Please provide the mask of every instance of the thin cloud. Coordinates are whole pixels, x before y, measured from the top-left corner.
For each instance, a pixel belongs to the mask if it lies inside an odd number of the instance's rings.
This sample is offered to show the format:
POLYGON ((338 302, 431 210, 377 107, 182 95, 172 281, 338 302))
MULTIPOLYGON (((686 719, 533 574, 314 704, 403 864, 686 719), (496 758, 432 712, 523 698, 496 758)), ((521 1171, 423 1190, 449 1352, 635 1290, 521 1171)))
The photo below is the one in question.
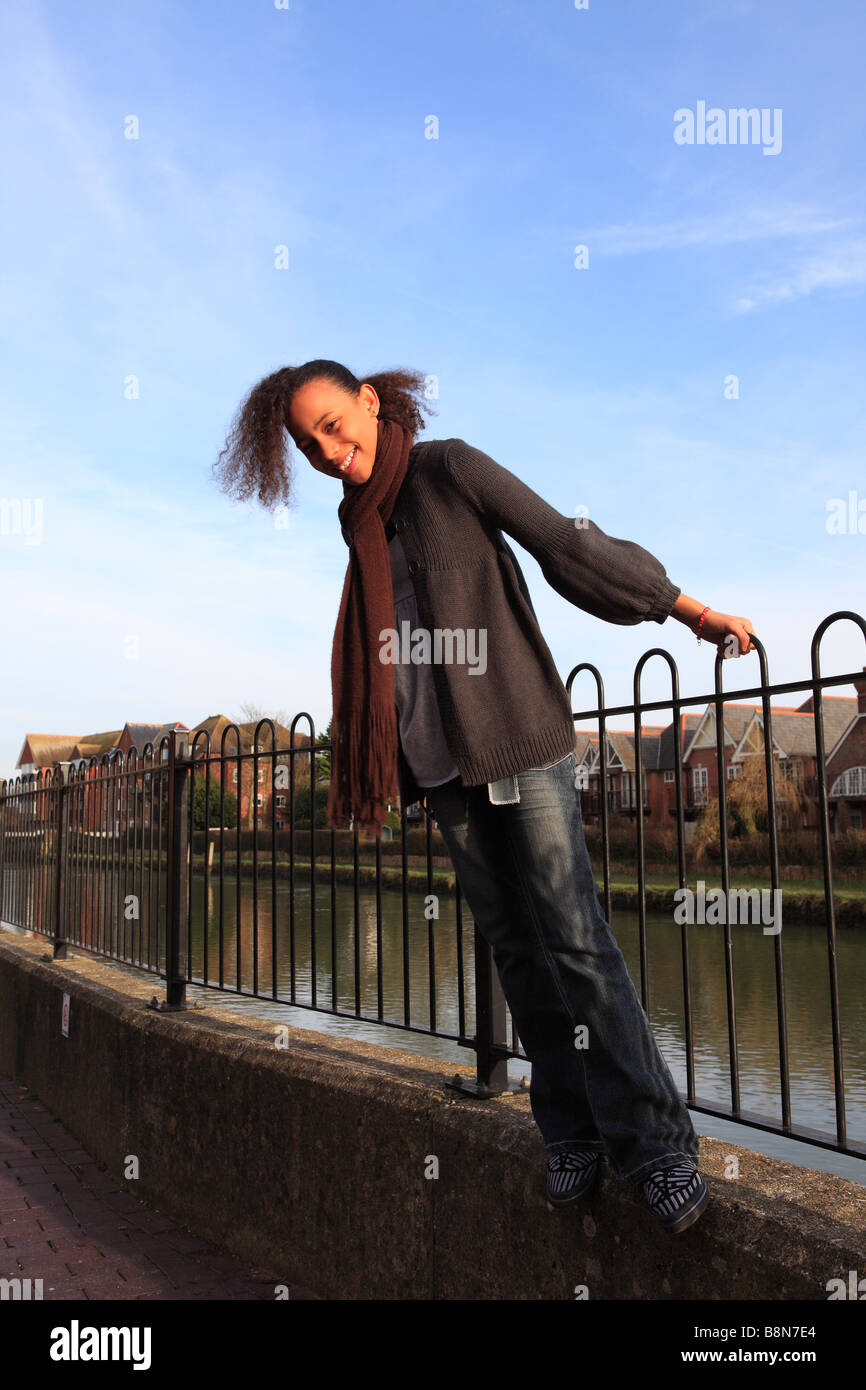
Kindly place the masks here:
POLYGON ((838 247, 821 255, 812 256, 801 266, 776 277, 764 277, 756 281, 753 288, 734 302, 731 308, 732 315, 741 315, 783 303, 792 302, 821 290, 856 289, 866 283, 866 240, 859 239, 838 247))
POLYGON ((629 223, 597 228, 583 234, 586 241, 595 251, 615 255, 675 250, 690 246, 712 246, 741 243, 753 240, 822 235, 850 225, 850 218, 833 218, 808 208, 793 206, 774 210, 758 209, 674 220, 664 223, 629 223))

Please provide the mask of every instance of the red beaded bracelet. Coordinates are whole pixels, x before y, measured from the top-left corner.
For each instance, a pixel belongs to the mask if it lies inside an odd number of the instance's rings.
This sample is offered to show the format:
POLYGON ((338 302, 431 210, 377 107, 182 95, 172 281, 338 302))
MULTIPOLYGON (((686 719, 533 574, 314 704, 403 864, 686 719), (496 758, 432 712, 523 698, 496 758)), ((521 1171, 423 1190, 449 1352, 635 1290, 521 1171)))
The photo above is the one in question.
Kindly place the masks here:
POLYGON ((701 642, 700 632, 707 613, 711 610, 709 605, 702 610, 700 617, 696 637, 697 635, 698 646, 701 642))

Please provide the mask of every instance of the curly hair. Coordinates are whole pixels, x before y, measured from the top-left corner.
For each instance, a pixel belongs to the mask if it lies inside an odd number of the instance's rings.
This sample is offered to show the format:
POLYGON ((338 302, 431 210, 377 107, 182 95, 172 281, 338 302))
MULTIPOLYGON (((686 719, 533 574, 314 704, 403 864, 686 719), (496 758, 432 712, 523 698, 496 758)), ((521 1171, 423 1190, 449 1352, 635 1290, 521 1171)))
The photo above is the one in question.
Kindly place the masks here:
POLYGON ((414 436, 426 427, 420 410, 433 411, 425 396, 426 377, 421 372, 398 368, 358 378, 344 365, 328 359, 315 359, 296 367, 283 367, 259 381, 239 407, 228 434, 226 444, 212 468, 222 491, 240 501, 256 496, 263 507, 270 509, 293 501, 293 464, 286 451, 286 443, 291 441, 286 424, 289 407, 297 391, 313 380, 327 380, 355 397, 366 381, 375 389, 380 401, 379 415, 398 422, 414 436))

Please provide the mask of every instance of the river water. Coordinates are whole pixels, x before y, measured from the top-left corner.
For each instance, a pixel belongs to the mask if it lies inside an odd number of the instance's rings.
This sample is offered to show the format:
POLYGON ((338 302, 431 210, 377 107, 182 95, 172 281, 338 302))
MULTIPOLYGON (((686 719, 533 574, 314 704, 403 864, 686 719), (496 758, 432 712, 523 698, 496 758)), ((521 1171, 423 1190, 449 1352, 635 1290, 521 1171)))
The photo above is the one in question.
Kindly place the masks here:
MULTIPOLYGON (((783 955, 792 1119, 795 1124, 830 1133, 836 1130, 827 938, 819 928, 785 924, 780 937, 783 955)), ((741 1108, 781 1123, 779 1044, 776 1004, 775 937, 752 925, 734 925, 732 931, 741 1108)), ((361 887, 356 925, 352 885, 336 884, 335 911, 337 1002, 341 1011, 356 1011, 354 963, 357 949, 360 1013, 376 1019, 378 940, 381 935, 382 1004, 385 1019, 404 1022, 403 906, 401 893, 383 889, 378 926, 375 890, 361 887)), ((695 1090, 699 1103, 731 1102, 722 926, 692 925, 689 934, 695 1090)), ((433 944, 437 1028, 457 1033, 459 1027, 456 906, 454 896, 438 897, 438 919, 426 919, 424 895, 409 894, 408 931, 409 1022, 418 1027, 430 1026, 430 940, 433 944)), ((848 928, 836 934, 848 1140, 866 1145, 866 934, 848 928)), ((687 1084, 681 929, 668 915, 649 914, 647 920, 650 1016, 659 1045, 682 1092, 687 1084)), ((345 1019, 299 1007, 193 987, 189 994, 212 1005, 362 1040, 471 1065, 473 1054, 455 1042, 358 1018, 345 1019)), ((866 1162, 693 1111, 696 1130, 812 1167, 832 1171, 866 1184, 866 1162)), ((260 884, 258 896, 259 991, 271 993, 275 958, 278 995, 290 997, 290 889, 278 880, 274 918, 270 884, 260 884)), ((308 876, 294 886, 295 998, 302 1004, 312 1003, 311 904, 308 876)), ((320 1004, 331 1006, 331 886, 316 883, 316 975, 320 1004)), ((224 981, 234 984, 238 975, 236 881, 226 879, 223 920, 224 981)), ((638 913, 614 909, 612 927, 639 991, 640 971, 638 913)), ((252 889, 249 879, 241 884, 241 978, 244 989, 251 989, 253 956, 252 889)), ((472 917, 463 904, 464 1001, 467 1033, 474 1032, 472 917)), ((208 979, 216 980, 219 943, 219 884, 213 881, 209 892, 208 979)), ((203 977, 203 901, 200 882, 194 897, 194 974, 203 977)), ((509 1076, 529 1076, 528 1062, 509 1061, 509 1076)))

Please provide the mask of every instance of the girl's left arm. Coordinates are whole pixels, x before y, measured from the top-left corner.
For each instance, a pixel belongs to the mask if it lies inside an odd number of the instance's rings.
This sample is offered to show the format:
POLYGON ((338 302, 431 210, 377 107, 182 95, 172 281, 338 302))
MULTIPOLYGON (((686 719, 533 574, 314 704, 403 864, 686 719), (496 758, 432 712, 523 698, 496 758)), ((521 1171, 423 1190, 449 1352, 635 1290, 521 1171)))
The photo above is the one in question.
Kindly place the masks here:
POLYGON ((632 625, 648 620, 664 623, 681 591, 668 577, 661 561, 636 543, 608 535, 589 518, 570 518, 558 512, 524 482, 485 453, 457 438, 446 441, 445 468, 452 482, 489 525, 496 526, 519 542, 538 561, 547 583, 570 602, 609 623, 632 625))
MULTIPOLYGON (((567 600, 607 622, 630 625, 649 620, 661 623, 672 615, 696 632, 704 606, 673 585, 659 559, 634 542, 609 536, 588 518, 568 518, 556 510, 519 478, 483 452, 459 438, 448 439, 444 465, 452 481, 488 522, 495 524, 525 547, 537 560, 548 583, 567 600)), ((709 610, 700 628, 700 637, 716 643, 720 650, 729 634, 737 637, 741 655, 751 649, 749 634, 753 631, 750 620, 709 610)))

